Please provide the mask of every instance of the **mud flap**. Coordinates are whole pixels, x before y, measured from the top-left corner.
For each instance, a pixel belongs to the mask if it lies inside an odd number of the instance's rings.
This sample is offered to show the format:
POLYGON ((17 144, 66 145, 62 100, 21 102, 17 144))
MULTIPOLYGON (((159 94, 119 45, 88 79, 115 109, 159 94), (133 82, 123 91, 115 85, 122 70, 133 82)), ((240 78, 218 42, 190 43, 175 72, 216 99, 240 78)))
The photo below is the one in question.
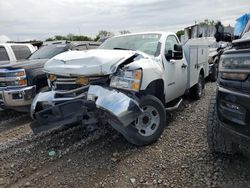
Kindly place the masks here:
POLYGON ((95 104, 91 102, 87 102, 79 99, 80 100, 74 100, 66 102, 47 108, 36 113, 36 121, 31 124, 30 126, 32 130, 35 134, 39 133, 43 131, 48 131, 46 130, 57 128, 64 125, 69 125, 78 122, 80 122, 87 111, 87 109, 96 107, 95 106, 95 104))

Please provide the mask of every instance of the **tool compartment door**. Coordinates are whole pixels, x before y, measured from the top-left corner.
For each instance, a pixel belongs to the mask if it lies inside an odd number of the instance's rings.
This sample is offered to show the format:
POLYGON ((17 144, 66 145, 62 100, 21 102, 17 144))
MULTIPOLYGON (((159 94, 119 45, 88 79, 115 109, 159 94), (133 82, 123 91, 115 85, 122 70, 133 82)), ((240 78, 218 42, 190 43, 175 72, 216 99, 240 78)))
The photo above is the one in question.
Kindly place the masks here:
POLYGON ((198 74, 199 74, 197 70, 198 64, 198 48, 194 47, 191 47, 189 53, 190 60, 189 64, 190 62, 189 69, 189 88, 190 88, 196 84, 197 82, 198 74))
POLYGON ((203 67, 204 69, 205 77, 207 76, 208 62, 208 48, 206 47, 200 47, 202 48, 198 48, 198 68, 203 67))

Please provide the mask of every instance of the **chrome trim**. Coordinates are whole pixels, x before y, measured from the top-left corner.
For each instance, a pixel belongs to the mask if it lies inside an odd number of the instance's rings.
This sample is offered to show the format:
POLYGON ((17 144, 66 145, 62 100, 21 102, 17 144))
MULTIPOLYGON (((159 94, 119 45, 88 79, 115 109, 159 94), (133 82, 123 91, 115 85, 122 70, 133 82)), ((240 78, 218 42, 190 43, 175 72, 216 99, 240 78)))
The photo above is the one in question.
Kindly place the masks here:
POLYGON ((0 73, 7 73, 20 72, 24 71, 25 73, 25 69, 12 69, 14 70, 8 69, 0 69, 0 73))
POLYGON ((54 106, 56 102, 64 102, 72 100, 86 97, 86 93, 89 86, 84 86, 79 88, 67 91, 54 91, 42 92, 36 95, 36 96, 33 100, 31 106, 31 116, 34 120, 34 115, 36 112, 36 108, 38 103, 44 103, 48 104, 52 106, 54 106), (56 96, 57 94, 60 95, 75 94, 75 97, 58 97, 56 96), (81 93, 77 95, 78 91, 79 93, 81 90, 81 93))
POLYGON ((65 85, 70 84, 68 85, 72 84, 76 84, 76 82, 62 82, 54 81, 53 84, 56 85, 65 85))
POLYGON ((31 104, 32 102, 33 97, 35 96, 36 90, 36 86, 34 85, 35 86, 23 87, 24 88, 10 89, 10 90, 8 89, 0 91, 0 93, 2 96, 2 100, 5 106, 7 107, 11 107, 26 106, 31 104), (13 95, 16 94, 21 94, 22 96, 22 98, 20 99, 13 99, 13 95))
POLYGON ((22 76, 20 77, 0 77, 0 82, 10 82, 22 80, 26 79, 26 76, 22 76))

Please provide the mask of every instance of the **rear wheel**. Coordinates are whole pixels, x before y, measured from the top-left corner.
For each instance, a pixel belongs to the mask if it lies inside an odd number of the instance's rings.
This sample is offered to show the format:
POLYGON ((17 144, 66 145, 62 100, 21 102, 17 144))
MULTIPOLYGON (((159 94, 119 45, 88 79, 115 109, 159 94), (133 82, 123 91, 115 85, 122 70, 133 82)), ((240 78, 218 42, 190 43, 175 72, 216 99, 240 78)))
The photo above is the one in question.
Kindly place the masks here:
POLYGON ((198 83, 193 86, 190 90, 190 97, 195 100, 199 100, 202 96, 204 91, 205 85, 205 80, 203 75, 201 74, 200 73, 198 83))
POLYGON ((218 73, 218 64, 219 63, 215 62, 213 69, 210 75, 209 76, 210 81, 213 82, 217 81, 218 73))
POLYGON ((166 124, 166 112, 164 107, 161 101, 157 98, 153 96, 148 95, 148 96, 143 97, 140 102, 140 106, 143 110, 143 111, 137 119, 131 124, 127 127, 127 130, 129 130, 130 134, 126 134, 124 135, 127 140, 131 143, 135 145, 142 146, 150 144, 156 141, 161 135, 163 131, 166 124))

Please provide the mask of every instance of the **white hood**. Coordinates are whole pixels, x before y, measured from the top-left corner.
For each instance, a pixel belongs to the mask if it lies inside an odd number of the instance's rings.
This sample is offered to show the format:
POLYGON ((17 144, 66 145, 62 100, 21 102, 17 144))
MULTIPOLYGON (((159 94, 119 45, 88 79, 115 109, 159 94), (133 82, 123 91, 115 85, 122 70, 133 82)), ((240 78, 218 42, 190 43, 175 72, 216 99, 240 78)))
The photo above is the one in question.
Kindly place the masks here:
POLYGON ((115 72, 118 65, 119 65, 129 58, 137 53, 133 51, 123 50, 112 50, 94 49, 96 50, 82 51, 70 51, 62 53, 56 56, 47 62, 44 67, 44 72, 51 73, 55 74, 68 76, 73 75, 82 75, 86 76, 91 75, 107 75, 115 72))

